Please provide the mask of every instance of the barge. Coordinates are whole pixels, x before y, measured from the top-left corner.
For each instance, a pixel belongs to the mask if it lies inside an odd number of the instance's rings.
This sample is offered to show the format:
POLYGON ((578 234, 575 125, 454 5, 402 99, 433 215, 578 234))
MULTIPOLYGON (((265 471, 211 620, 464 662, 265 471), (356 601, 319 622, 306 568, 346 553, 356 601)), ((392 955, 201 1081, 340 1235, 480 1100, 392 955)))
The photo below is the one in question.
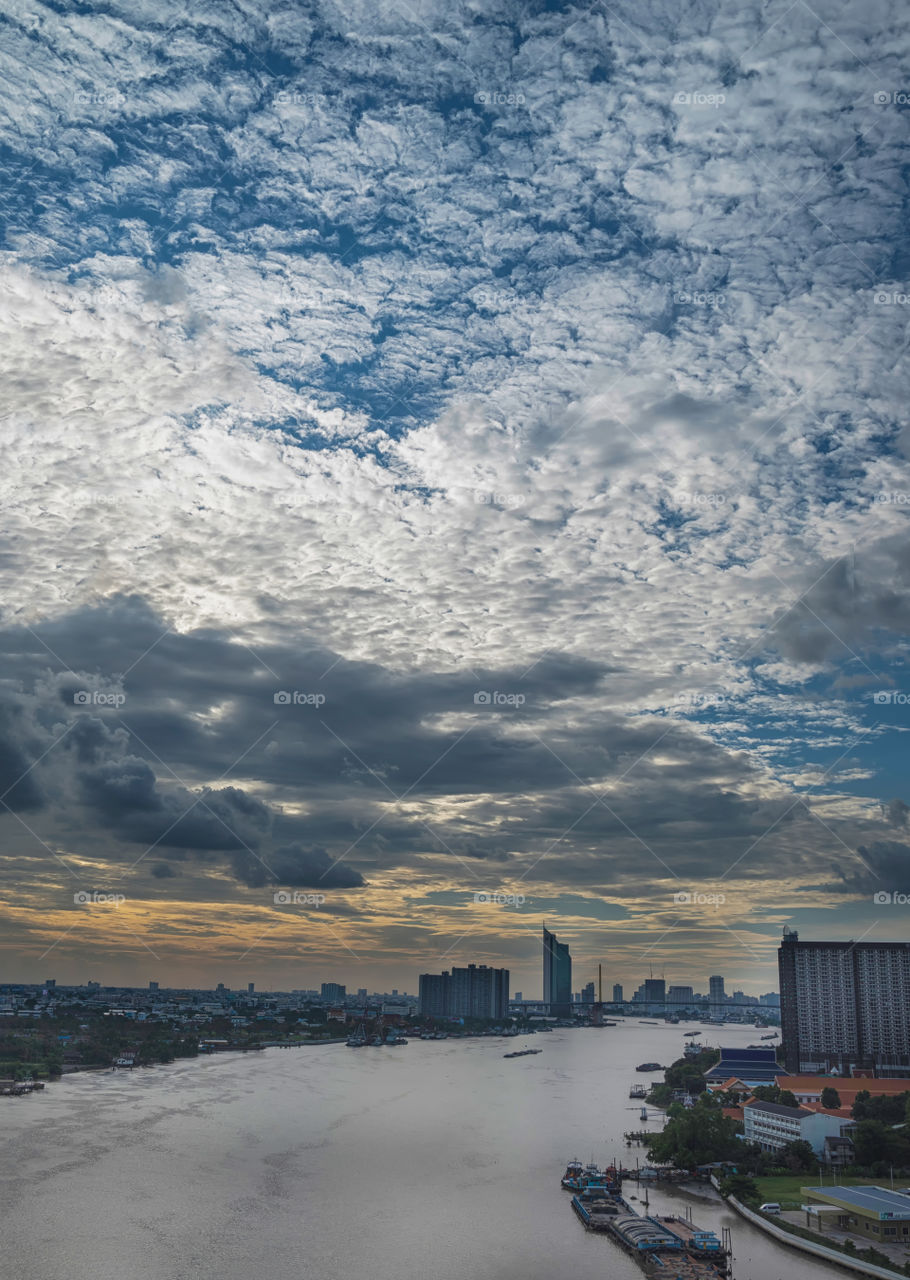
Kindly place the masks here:
POLYGON ((589 1184, 572 1196, 572 1208, 587 1230, 609 1234, 612 1240, 632 1256, 647 1276, 673 1280, 732 1280, 732 1247, 729 1231, 725 1229, 721 1240, 713 1231, 700 1228, 687 1218, 655 1215, 641 1214, 624 1199, 617 1179, 611 1179, 612 1186, 589 1184))

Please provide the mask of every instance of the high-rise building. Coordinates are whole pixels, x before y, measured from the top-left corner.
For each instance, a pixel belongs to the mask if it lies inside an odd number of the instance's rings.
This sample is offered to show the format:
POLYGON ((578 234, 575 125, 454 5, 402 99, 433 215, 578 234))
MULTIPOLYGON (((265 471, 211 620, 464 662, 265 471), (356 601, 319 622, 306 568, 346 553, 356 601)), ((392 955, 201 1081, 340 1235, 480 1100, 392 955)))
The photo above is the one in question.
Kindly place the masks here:
POLYGON ((561 942, 543 926, 543 997, 551 1015, 559 1017, 570 1017, 572 998, 572 965, 568 945, 561 942))
POLYGON ((359 1001, 365 1002, 367 999, 367 989, 363 988, 359 988, 357 992, 357 997, 359 1001))
POLYGON ((56 980, 53 978, 47 978, 44 983, 44 987, 49 990, 54 990, 56 986, 56 980))
POLYGON ((786 1070, 796 1073, 824 1073, 834 1068, 847 1074, 855 1067, 873 1068, 879 1076, 903 1076, 910 1065, 910 942, 800 942, 796 931, 785 928, 778 956, 780 978, 781 1020, 786 1070))
POLYGON ((667 1004, 677 1006, 686 1006, 691 1005, 694 1001, 694 992, 692 986, 683 986, 670 986, 667 993, 667 1004))
POLYGON ((249 982, 247 988, 247 994, 252 996, 255 992, 255 982, 249 982))
POLYGON ((343 1001, 346 996, 346 988, 345 984, 331 982, 321 984, 321 998, 325 1001, 332 1003, 343 1001))
POLYGON ((451 1012, 452 1016, 501 1019, 506 1016, 508 1008, 509 974, 508 969, 495 969, 471 964, 464 968, 453 968, 451 974, 451 1012))
POLYGON ((523 995, 521 991, 516 991, 514 998, 515 1002, 522 1002, 523 998, 523 995))
POLYGON ((445 1016, 448 1011, 448 997, 450 976, 447 971, 440 974, 421 974, 419 978, 418 1001, 420 1014, 427 1016, 445 1016))
POLYGON ((150 992, 159 992, 159 983, 156 981, 149 981, 148 987, 150 992))
POLYGON ((596 998, 595 991, 595 983, 591 980, 583 989, 581 993, 581 999, 583 1003, 593 1004, 596 998))
POLYGON ((723 977, 719 975, 709 976, 709 998, 712 1014, 717 1014, 722 1013, 726 1000, 723 977))
POLYGON ((644 984, 644 1000, 650 1012, 657 1012, 662 1011, 666 1003, 666 985, 664 979, 647 978, 644 984))
POLYGON ((623 1003, 623 986, 617 983, 613 985, 613 992, 612 999, 614 1003, 623 1003))
POLYGON ((453 968, 450 973, 419 975, 419 1010, 422 1015, 503 1019, 508 1013, 509 970, 472 965, 465 968, 453 968))

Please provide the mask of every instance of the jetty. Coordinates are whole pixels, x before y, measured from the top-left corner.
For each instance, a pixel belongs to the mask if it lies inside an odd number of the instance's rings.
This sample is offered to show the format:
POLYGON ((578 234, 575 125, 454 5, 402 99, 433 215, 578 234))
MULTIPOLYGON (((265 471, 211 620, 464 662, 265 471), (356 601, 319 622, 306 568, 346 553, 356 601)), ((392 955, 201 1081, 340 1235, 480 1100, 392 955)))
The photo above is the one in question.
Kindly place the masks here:
POLYGON ((6 1079, 0 1079, 0 1096, 21 1096, 36 1091, 42 1091, 45 1087, 44 1081, 6 1079))
POLYGON ((643 1215, 624 1199, 619 1188, 627 1171, 621 1171, 618 1182, 611 1179, 609 1185, 589 1183, 572 1196, 572 1209, 587 1230, 606 1234, 636 1261, 647 1276, 661 1277, 665 1280, 732 1280, 732 1242, 729 1229, 724 1229, 722 1237, 710 1230, 699 1227, 689 1217, 652 1215, 647 1212, 647 1200, 643 1215))

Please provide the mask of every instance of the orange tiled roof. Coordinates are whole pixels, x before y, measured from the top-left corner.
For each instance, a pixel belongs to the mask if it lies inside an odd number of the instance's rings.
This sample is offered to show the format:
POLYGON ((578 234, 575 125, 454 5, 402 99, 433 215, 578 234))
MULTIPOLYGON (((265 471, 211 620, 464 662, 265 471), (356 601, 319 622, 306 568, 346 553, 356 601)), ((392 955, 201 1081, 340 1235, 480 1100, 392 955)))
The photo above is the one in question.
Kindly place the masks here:
POLYGON ((892 1095, 910 1091, 910 1079, 876 1079, 865 1077, 837 1077, 810 1075, 777 1076, 774 1081, 781 1089, 788 1089, 797 1094, 804 1091, 813 1092, 829 1087, 834 1088, 842 1099, 846 1096, 853 1097, 862 1090, 868 1090, 871 1094, 892 1095))

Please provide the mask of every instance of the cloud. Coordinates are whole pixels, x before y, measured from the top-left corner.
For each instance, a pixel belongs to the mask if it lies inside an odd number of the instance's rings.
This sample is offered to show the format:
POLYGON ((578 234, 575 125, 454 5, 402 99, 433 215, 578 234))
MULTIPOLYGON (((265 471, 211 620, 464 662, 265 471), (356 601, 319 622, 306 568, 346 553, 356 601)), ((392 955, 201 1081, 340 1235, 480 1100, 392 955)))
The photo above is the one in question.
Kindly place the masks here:
POLYGON ((873 95, 901 91, 907 39, 896 4, 875 0, 872 12, 622 6, 605 11, 511 6, 491 17, 463 4, 318 6, 302 14, 268 3, 252 16, 204 1, 187 21, 154 5, 79 16, 42 7, 7 24, 0 106, 8 138, 0 361, 5 448, 0 485, 0 649, 9 672, 0 724, 0 789, 44 841, 118 866, 154 847, 138 865, 166 890, 171 857, 202 896, 222 873, 249 889, 279 854, 313 875, 337 858, 353 890, 398 867, 550 865, 552 844, 567 884, 626 884, 633 848, 660 871, 712 874, 741 856, 814 883, 844 852, 813 812, 851 848, 874 848, 876 777, 904 704, 872 705, 870 691, 899 690, 908 614, 903 266, 905 142, 899 105, 873 95))

